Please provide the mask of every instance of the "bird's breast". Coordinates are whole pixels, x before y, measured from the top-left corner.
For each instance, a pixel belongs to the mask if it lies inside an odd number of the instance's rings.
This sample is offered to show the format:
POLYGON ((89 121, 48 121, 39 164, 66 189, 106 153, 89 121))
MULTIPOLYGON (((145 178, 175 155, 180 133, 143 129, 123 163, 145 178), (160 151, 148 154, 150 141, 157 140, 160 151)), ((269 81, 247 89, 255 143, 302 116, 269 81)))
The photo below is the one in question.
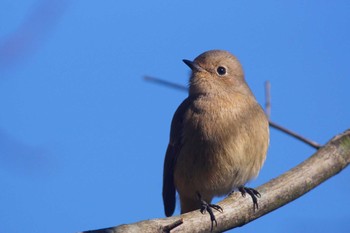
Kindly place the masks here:
MULTIPOLYGON (((211 193, 213 196, 226 194, 231 191, 233 187, 243 185, 250 179, 257 175, 264 160, 263 155, 266 151, 267 146, 264 138, 259 138, 258 131, 266 129, 264 120, 260 125, 259 121, 265 117, 259 110, 256 116, 246 116, 246 111, 234 102, 229 102, 219 105, 209 99, 202 99, 193 102, 184 116, 182 142, 182 148, 177 159, 177 163, 175 171, 175 181, 178 191, 189 190, 196 192, 201 191, 211 193), (250 146, 261 143, 261 151, 257 151, 250 146), (256 126, 259 130, 255 130, 256 126)), ((249 102, 241 106, 249 107, 249 102)), ((259 104, 252 107, 260 108, 259 104)))

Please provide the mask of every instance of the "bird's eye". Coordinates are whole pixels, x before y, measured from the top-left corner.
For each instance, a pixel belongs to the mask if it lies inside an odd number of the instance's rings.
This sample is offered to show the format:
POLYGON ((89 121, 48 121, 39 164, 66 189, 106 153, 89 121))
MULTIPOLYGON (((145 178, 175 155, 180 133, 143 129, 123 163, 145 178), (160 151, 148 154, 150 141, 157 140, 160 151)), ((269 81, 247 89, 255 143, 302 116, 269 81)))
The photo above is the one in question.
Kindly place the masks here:
POLYGON ((220 65, 217 69, 217 73, 221 76, 226 74, 226 68, 221 66, 220 65))

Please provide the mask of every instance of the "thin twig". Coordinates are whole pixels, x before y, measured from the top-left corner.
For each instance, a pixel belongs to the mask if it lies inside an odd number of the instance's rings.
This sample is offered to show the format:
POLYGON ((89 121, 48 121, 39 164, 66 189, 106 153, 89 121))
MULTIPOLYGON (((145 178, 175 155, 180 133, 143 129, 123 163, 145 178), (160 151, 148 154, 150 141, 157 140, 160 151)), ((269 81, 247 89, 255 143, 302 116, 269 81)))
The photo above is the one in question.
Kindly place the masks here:
POLYGON ((189 89, 185 86, 180 84, 174 83, 168 81, 153 77, 149 76, 144 76, 144 80, 154 82, 154 83, 163 85, 169 87, 182 90, 182 91, 186 91, 189 89))
POLYGON ((269 124, 271 127, 281 131, 299 140, 300 140, 305 143, 316 149, 318 149, 322 147, 321 145, 300 135, 286 128, 275 123, 270 120, 269 119, 269 124))
MULTIPOLYGON (((274 128, 283 132, 303 142, 316 149, 320 149, 321 145, 298 134, 269 120, 269 125, 274 128)), ((143 78, 147 81, 149 81, 169 87, 182 90, 183 91, 187 91, 188 89, 186 86, 179 84, 174 83, 154 77, 146 76, 143 78)), ((265 104, 266 107, 265 112, 269 118, 271 105, 270 98, 270 93, 269 95, 270 89, 270 84, 265 84, 266 91, 265 95, 268 103, 265 104)))
POLYGON ((271 110, 271 85, 269 81, 266 81, 265 84, 265 112, 267 116, 269 121, 269 125, 273 128, 277 129, 307 144, 316 149, 318 149, 322 146, 321 145, 300 135, 275 123, 270 120, 271 110))
POLYGON ((271 114, 271 95, 270 91, 271 89, 271 85, 269 81, 267 80, 265 83, 265 113, 268 119, 270 120, 271 114))

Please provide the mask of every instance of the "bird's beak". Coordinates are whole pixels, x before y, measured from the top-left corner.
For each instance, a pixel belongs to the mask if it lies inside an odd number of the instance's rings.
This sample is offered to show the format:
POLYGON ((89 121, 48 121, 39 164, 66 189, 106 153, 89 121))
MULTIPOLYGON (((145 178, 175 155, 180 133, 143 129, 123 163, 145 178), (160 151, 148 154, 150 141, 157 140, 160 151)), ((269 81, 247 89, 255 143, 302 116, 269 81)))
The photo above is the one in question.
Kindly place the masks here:
POLYGON ((200 71, 204 69, 198 65, 198 64, 194 62, 189 60, 183 59, 183 61, 186 65, 190 67, 191 70, 195 72, 196 71, 200 71))

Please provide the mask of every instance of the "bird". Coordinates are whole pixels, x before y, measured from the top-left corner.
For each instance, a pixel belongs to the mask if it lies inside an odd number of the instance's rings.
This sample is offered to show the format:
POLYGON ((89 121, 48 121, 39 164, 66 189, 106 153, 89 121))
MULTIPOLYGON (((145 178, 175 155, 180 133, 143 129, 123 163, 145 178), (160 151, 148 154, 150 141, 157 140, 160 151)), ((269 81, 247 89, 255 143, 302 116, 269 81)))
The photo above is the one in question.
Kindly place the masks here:
POLYGON ((222 212, 221 206, 210 203, 213 198, 231 194, 234 190, 239 190, 244 197, 247 192, 252 198, 254 210, 258 207, 257 197, 261 196, 257 190, 245 186, 247 182, 257 177, 265 161, 269 143, 269 124, 266 115, 253 94, 245 80, 243 69, 238 59, 228 51, 222 50, 210 50, 201 54, 192 61, 183 59, 183 61, 191 70, 188 96, 179 106, 175 112, 171 122, 170 137, 165 156, 163 171, 163 187, 162 192, 165 214, 168 218, 174 213, 176 202, 176 191, 179 195, 181 214, 200 209, 201 213, 208 212, 213 226, 213 222, 217 223, 212 209, 222 212))

